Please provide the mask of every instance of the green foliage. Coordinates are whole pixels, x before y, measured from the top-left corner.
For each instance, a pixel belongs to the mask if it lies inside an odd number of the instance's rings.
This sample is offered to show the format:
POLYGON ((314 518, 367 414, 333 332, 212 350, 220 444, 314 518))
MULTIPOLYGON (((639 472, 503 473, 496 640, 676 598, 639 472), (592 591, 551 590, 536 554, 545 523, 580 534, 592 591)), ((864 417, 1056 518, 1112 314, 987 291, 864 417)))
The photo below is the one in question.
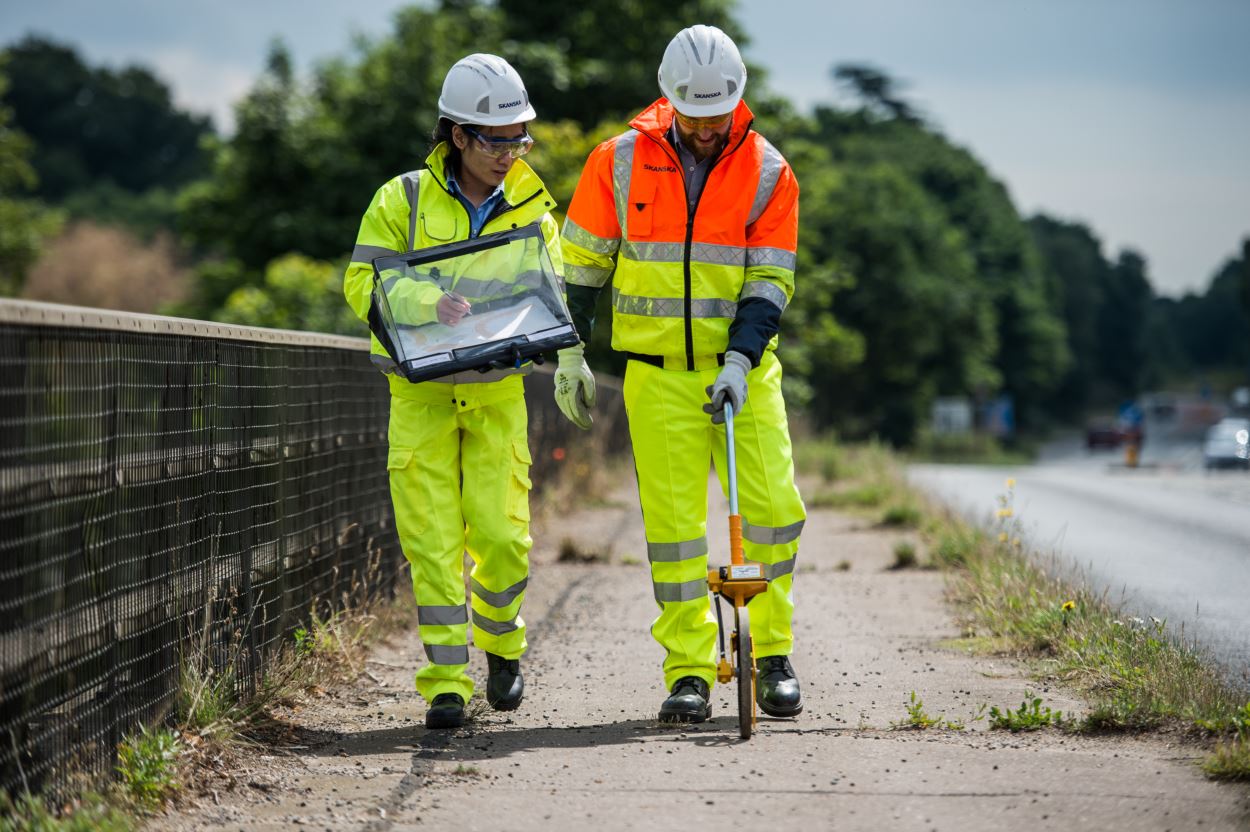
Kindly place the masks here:
POLYGON ((892 505, 882 514, 881 525, 891 527, 916 527, 920 524, 922 517, 920 510, 914 505, 907 503, 892 505))
POLYGON ((986 433, 976 432, 957 434, 938 434, 924 427, 918 432, 913 447, 908 450, 907 455, 910 461, 936 462, 958 464, 1011 465, 1027 464, 1033 461, 1033 454, 1019 447, 1008 451, 1000 440, 986 433))
MULTIPOLYGON (((34 188, 38 180, 29 160, 33 146, 27 136, 11 127, 12 113, 10 108, 0 103, 0 297, 16 295, 22 287, 30 268, 37 260, 44 240, 58 234, 63 218, 56 212, 48 211, 40 202, 20 196, 34 188)), ((4 56, 0 54, 0 101, 4 99, 9 86, 4 56)))
POLYGON ((177 768, 181 744, 174 733, 166 729, 158 729, 150 732, 142 728, 139 733, 124 740, 118 750, 119 763, 117 769, 124 791, 140 808, 148 810, 158 809, 178 789, 177 768))
POLYGON ((799 440, 794 443, 793 456, 795 467, 802 474, 818 474, 826 485, 845 476, 846 464, 843 459, 841 447, 832 436, 818 439, 799 440))
MULTIPOLYGON (((679 31, 695 22, 721 27, 745 51, 750 37, 733 17, 731 0, 686 0, 680 3, 666 3, 655 0, 584 0, 576 4, 537 4, 523 0, 499 0, 498 7, 502 17, 503 55, 515 64, 525 81, 541 120, 572 119, 587 126, 638 111, 660 95, 656 83, 656 69, 667 43, 679 31)), ((757 67, 749 65, 750 93, 756 93, 764 73, 757 67)), ((476 5, 468 2, 443 3, 455 7, 476 5)))
POLYGON ((89 793, 80 797, 59 814, 52 812, 42 800, 28 792, 15 796, 3 791, 0 795, 0 832, 129 832, 137 825, 135 820, 98 793, 89 793))
POLYGON ((1250 782, 1250 741, 1243 739, 1236 739, 1220 743, 1212 754, 1203 762, 1202 767, 1209 777, 1216 780, 1250 782))
POLYGON ((995 705, 989 709, 990 727, 1015 732, 1036 730, 1053 725, 1062 725, 1062 711, 1053 711, 1047 706, 1042 705, 1043 700, 1026 691, 1026 698, 1016 710, 1005 709, 1001 710, 995 705))
POLYGON ((891 568, 897 570, 914 568, 917 564, 916 549, 914 544, 909 541, 898 541, 893 548, 895 560, 891 568))
POLYGON ((844 490, 819 492, 811 497, 808 502, 811 506, 819 508, 871 508, 879 506, 889 498, 891 491, 888 485, 880 483, 866 483, 844 490))
POLYGON ((363 332, 363 326, 347 306, 342 293, 343 266, 315 261, 298 254, 289 254, 272 261, 267 268, 261 286, 242 286, 230 294, 216 316, 221 322, 255 326, 357 335, 363 332))
POLYGON ((32 138, 36 146, 33 163, 40 179, 40 196, 57 201, 91 183, 106 181, 134 194, 156 187, 175 188, 206 172, 205 159, 200 147, 201 138, 212 133, 208 118, 184 113, 174 107, 168 87, 147 69, 132 65, 117 70, 87 67, 72 48, 32 35, 6 50, 13 87, 5 98, 15 113, 17 126, 32 138))
POLYGON ((907 718, 897 722, 891 722, 891 728, 897 730, 909 729, 914 730, 927 730, 935 727, 958 731, 962 730, 966 727, 962 721, 946 719, 944 714, 934 717, 928 714, 924 709, 924 702, 916 696, 916 691, 911 691, 910 696, 910 703, 906 706, 907 718))

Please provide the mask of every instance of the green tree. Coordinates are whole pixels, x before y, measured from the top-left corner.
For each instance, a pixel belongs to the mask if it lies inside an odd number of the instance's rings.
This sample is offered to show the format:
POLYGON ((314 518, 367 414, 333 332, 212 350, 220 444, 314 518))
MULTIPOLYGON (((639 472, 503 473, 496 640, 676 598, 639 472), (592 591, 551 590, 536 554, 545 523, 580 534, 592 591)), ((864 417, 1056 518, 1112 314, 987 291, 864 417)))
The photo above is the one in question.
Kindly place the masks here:
MULTIPOLYGON (((608 119, 619 119, 641 109, 660 95, 655 75, 666 46, 678 31, 695 23, 718 26, 732 37, 741 50, 749 44, 749 36, 732 16, 733 0, 680 0, 671 3, 654 0, 584 0, 575 4, 538 4, 524 0, 499 0, 498 7, 505 17, 505 55, 524 77, 539 116, 545 119, 572 119, 587 128, 608 119)), ((758 95, 763 89, 763 70, 749 65, 750 95, 758 95)))
POLYGON ((362 325, 342 299, 342 276, 346 263, 332 263, 314 260, 298 254, 289 254, 272 261, 266 269, 261 285, 238 287, 228 296, 217 317, 221 322, 286 329, 356 335, 362 334, 362 325))
POLYGON ((206 173, 206 159, 200 148, 201 139, 212 132, 208 117, 186 114, 173 105, 169 88, 148 69, 130 65, 118 70, 89 68, 73 49, 33 35, 6 49, 12 86, 5 98, 14 111, 15 122, 37 145, 31 161, 39 177, 39 196, 56 202, 95 183, 106 182, 135 195, 155 187, 176 188, 206 173))
MULTIPOLYGON (((30 268, 38 258, 43 241, 59 232, 61 218, 57 213, 48 211, 40 202, 22 196, 36 186, 37 176, 29 161, 31 142, 26 136, 11 127, 12 114, 9 108, 0 103, 0 296, 12 296, 19 292, 30 268)), ((0 102, 4 97, 8 84, 4 59, 0 56, 0 102)))
POLYGON ((1102 255, 1101 242, 1086 225, 1069 223, 1038 214, 1027 222, 1041 258, 1042 268, 1050 284, 1057 288, 1059 308, 1066 326, 1068 351, 1074 358, 1050 402, 1050 409, 1057 416, 1070 421, 1078 419, 1093 402, 1091 398, 1101 382, 1100 368, 1097 358, 1099 351, 1099 319, 1110 267, 1102 255))
POLYGON ((1097 325, 1098 343, 1096 358, 1102 380, 1109 386, 1109 391, 1115 398, 1136 396, 1142 389, 1147 372, 1147 346, 1146 337, 1150 304, 1153 297, 1153 291, 1146 276, 1146 261, 1139 253, 1125 250, 1106 274, 1102 303, 1099 308, 1097 325))

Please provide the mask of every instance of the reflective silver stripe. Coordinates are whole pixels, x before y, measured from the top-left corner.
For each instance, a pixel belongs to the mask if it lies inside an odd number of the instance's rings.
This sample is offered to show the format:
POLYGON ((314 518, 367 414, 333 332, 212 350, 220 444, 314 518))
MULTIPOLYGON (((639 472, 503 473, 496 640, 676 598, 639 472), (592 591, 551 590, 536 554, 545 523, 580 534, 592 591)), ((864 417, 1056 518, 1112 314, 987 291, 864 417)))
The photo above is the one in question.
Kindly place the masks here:
POLYGON ((759 181, 747 222, 748 226, 756 222, 765 209, 774 191, 784 164, 784 158, 768 141, 764 139, 764 149, 759 181))
POLYGON ((515 617, 508 621, 495 621, 484 616, 475 611, 473 612, 473 622, 475 626, 492 635, 504 635, 518 629, 515 617))
MULTIPOLYGON (((626 240, 621 247, 621 256, 637 262, 657 262, 676 263, 684 261, 685 243, 661 242, 639 242, 626 240)), ((743 267, 747 262, 747 250, 742 247, 702 243, 691 243, 691 261, 699 263, 743 267)))
POLYGON ((635 130, 630 130, 619 138, 615 145, 613 178, 614 200, 617 211, 621 235, 627 237, 628 198, 629 194, 635 144, 639 134, 635 130))
POLYGON ((659 602, 680 602, 693 600, 708 594, 707 578, 703 577, 690 581, 678 583, 653 582, 654 598, 659 602))
POLYGON ((772 283, 765 281, 748 281, 744 285, 740 298, 742 300, 753 297, 761 298, 770 302, 783 311, 787 305, 787 300, 784 290, 772 283))
POLYGON ((419 605, 418 610, 418 625, 457 625, 466 624, 468 620, 467 610, 464 605, 439 606, 419 605))
POLYGON ((751 542, 763 545, 772 545, 790 542, 798 538, 805 523, 805 519, 782 527, 769 527, 752 525, 744 520, 743 525, 743 535, 745 539, 751 542))
POLYGON ((424 651, 430 662, 439 665, 462 665, 469 663, 469 657, 467 645, 450 645, 424 644, 424 651))
POLYGON ((612 269, 604 269, 592 266, 572 264, 565 262, 565 281, 570 284, 595 288, 600 288, 606 284, 612 273, 612 269))
POLYGON ((706 536, 697 539, 678 542, 662 543, 647 542, 648 560, 653 563, 660 562, 677 562, 707 555, 708 551, 708 545, 706 536))
MULTIPOLYGON (((684 316, 684 298, 652 298, 620 294, 614 288, 614 308, 618 313, 650 317, 675 318, 684 316)), ((696 299, 691 300, 691 316, 695 318, 734 318, 737 310, 737 302, 718 299, 696 299)))
POLYGON ((391 249, 379 246, 362 245, 358 244, 354 248, 352 255, 352 262, 371 262, 375 259, 380 257, 391 256, 402 253, 391 249))
POLYGON ((796 253, 778 248, 759 247, 757 248, 747 248, 746 253, 746 267, 771 266, 777 266, 791 271, 795 271, 796 261, 796 253))
POLYGON ((792 573, 794 569, 796 557, 792 557, 787 560, 772 564, 761 564, 766 578, 770 581, 792 573))
POLYGON ((473 594, 492 607, 501 608, 506 607, 518 598, 524 590, 528 582, 528 576, 502 592, 493 592, 485 588, 474 578, 471 583, 473 594))
POLYGON ((409 250, 416 249, 416 224, 418 213, 420 171, 411 171, 401 176, 410 208, 409 227, 409 250))
POLYGON ((562 235, 565 240, 594 253, 611 256, 617 252, 621 242, 620 238, 611 239, 600 237, 583 229, 568 217, 566 217, 562 231, 562 235))

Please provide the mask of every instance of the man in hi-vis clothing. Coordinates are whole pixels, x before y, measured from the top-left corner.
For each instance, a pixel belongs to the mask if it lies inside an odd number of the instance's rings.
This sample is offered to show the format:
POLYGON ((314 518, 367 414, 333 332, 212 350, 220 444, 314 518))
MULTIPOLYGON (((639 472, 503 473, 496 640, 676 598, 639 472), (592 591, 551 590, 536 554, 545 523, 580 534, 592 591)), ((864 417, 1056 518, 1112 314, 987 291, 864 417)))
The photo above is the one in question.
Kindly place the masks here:
MULTIPOLYGON (((799 684, 788 658, 793 648, 791 582, 805 510, 794 482, 790 440, 781 388, 781 367, 774 353, 781 316, 793 294, 799 189, 790 167, 776 149, 751 128, 752 114, 742 98, 747 73, 735 43, 718 28, 700 25, 683 30, 669 43, 658 72, 662 97, 631 121, 631 130, 600 145, 590 154, 569 209, 562 236, 568 303, 583 343, 590 339, 596 298, 612 279, 613 348, 628 355, 624 394, 635 458, 655 598, 660 610, 651 632, 667 652, 664 669, 667 697, 660 708, 660 720, 698 722, 710 717, 709 689, 715 677, 716 624, 709 608, 706 477, 712 459, 725 486, 724 403, 734 405, 739 495, 747 559, 762 563, 770 582, 768 591, 750 601, 752 631, 759 670, 758 702, 767 715, 790 717, 802 712, 799 684)), ((569 419, 584 428, 590 427, 595 382, 578 346, 561 351, 556 378, 558 404, 569 419)))

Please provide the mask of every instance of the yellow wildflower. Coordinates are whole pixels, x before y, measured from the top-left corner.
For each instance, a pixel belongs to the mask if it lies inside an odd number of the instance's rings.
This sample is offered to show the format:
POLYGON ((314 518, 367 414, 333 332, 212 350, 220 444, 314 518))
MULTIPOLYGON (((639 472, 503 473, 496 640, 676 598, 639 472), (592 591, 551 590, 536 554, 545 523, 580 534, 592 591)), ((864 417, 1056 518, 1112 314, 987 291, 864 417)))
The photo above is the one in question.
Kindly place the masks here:
POLYGON ((1014 478, 1008 478, 1006 481, 1006 487, 1009 489, 1014 489, 1016 482, 1014 478))
POLYGON ((999 542, 1004 543, 1008 542, 1008 534, 1005 532, 1001 532, 998 538, 999 542))
POLYGON ((997 517, 1004 518, 1011 517, 1013 513, 1012 509, 1004 507, 997 510, 997 517))
POLYGON ((1072 611, 1075 607, 1075 602, 1070 600, 1065 602, 1062 606, 1062 610, 1066 613, 1072 611))

